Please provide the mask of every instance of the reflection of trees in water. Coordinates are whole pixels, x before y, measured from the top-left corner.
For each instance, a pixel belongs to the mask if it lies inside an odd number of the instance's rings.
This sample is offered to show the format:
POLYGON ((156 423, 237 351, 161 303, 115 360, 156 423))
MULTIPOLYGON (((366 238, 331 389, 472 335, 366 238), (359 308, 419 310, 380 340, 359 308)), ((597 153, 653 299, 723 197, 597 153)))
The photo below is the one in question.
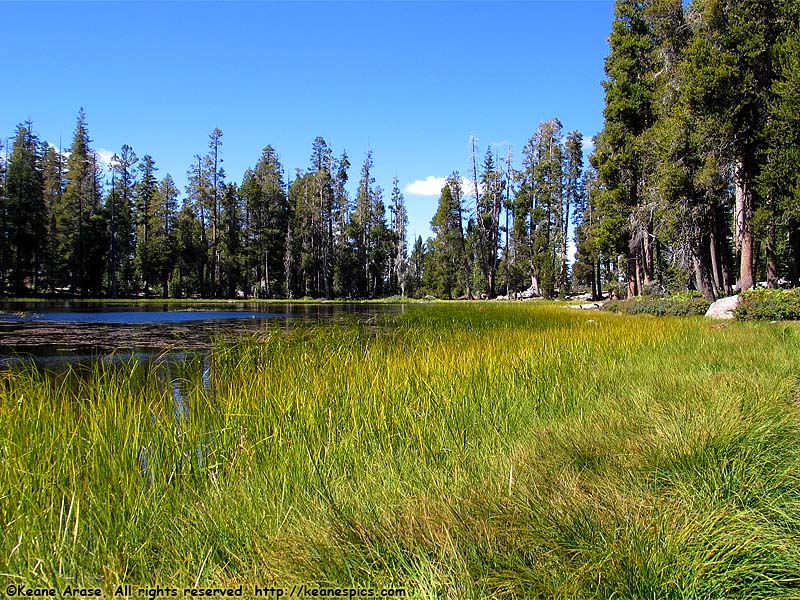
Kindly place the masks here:
POLYGON ((209 426, 204 426, 204 415, 192 411, 190 400, 212 392, 212 362, 209 353, 186 355, 181 358, 166 357, 152 364, 150 368, 155 369, 159 386, 164 390, 169 390, 168 396, 171 401, 170 417, 150 415, 151 439, 147 444, 140 446, 136 460, 145 488, 150 490, 155 476, 170 481, 188 475, 195 477, 214 477, 215 473, 209 462, 209 452, 220 433, 209 426))
MULTIPOLYGON (((231 341, 270 326, 290 329, 298 323, 336 323, 346 321, 368 321, 379 315, 400 313, 402 305, 380 304, 298 304, 261 306, 264 316, 244 319, 208 320, 179 323, 172 322, 106 323, 61 322, 42 320, 20 320, 0 322, 0 357, 24 353, 39 357, 57 356, 95 355, 118 351, 152 353, 173 350, 207 350, 216 340, 231 341), (284 316, 271 317, 276 313, 284 316)), ((254 305, 238 304, 225 309, 241 310, 252 309, 254 305)), ((48 311, 48 305, 37 305, 35 309, 40 315, 48 311)), ((143 307, 142 315, 160 312, 143 307)), ((174 307, 173 311, 188 309, 183 305, 174 307)), ((63 311, 64 307, 60 304, 56 310, 63 311)), ((34 310, 23 305, 22 310, 34 310)), ((197 311, 203 307, 191 306, 197 311)), ((108 305, 110 309, 119 305, 108 305)), ((7 311, 13 308, 3 306, 7 311)))

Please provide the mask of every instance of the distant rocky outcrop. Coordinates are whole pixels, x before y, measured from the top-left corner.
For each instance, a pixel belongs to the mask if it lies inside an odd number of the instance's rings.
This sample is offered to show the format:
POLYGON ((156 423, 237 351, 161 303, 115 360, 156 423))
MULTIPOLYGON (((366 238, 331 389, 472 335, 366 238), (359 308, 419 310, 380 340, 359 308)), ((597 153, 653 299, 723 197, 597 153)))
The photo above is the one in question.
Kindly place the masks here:
POLYGON ((513 292, 508 295, 500 295, 496 296, 496 300, 522 300, 541 299, 541 296, 532 286, 527 289, 523 291, 519 292, 513 292))
POLYGON ((739 301, 740 297, 736 295, 734 296, 724 297, 711 304, 705 314, 706 317, 717 319, 734 319, 734 311, 739 301))
POLYGON ((576 309, 589 310, 598 309, 602 308, 602 302, 594 302, 596 303, 591 303, 573 304, 569 305, 569 308, 576 309))

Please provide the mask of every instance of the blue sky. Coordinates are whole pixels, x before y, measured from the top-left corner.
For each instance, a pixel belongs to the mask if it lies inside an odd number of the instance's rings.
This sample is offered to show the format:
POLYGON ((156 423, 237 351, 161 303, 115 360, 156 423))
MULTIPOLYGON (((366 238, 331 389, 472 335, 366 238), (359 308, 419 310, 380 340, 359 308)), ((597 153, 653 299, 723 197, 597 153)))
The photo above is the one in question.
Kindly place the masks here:
POLYGON ((40 138, 69 146, 80 106, 84 108, 95 151, 108 155, 126 144, 155 158, 159 176, 170 173, 182 189, 193 155, 206 153, 209 132, 216 126, 223 130, 223 157, 228 179, 239 183, 246 168, 255 164, 265 144, 275 147, 288 174, 308 166, 313 139, 321 134, 337 156, 346 149, 352 163, 349 188, 354 191, 368 147, 373 150, 375 182, 389 193, 395 174, 404 190, 411 222, 409 234, 427 236, 438 198, 436 186, 419 183, 468 170, 470 134, 477 138, 480 158, 490 145, 504 157, 510 144, 514 163, 519 165, 522 148, 541 121, 558 116, 567 132, 576 128, 589 138, 602 128, 604 60, 613 13, 611 0, 512 2, 191 2, 87 2, 0 2, 0 51, 3 55, 3 85, 0 94, 0 136, 12 137, 16 124, 30 117, 40 138))

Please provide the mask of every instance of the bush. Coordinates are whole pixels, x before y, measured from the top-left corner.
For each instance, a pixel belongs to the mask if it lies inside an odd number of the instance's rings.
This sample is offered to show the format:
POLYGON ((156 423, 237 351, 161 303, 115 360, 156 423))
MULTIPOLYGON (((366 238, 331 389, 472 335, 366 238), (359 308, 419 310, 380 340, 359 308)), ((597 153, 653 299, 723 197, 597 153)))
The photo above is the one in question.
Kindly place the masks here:
POLYGON ((630 299, 609 301, 604 305, 604 309, 615 313, 632 314, 650 314, 660 316, 680 316, 703 315, 708 310, 710 303, 698 292, 686 292, 664 297, 638 297, 630 299))
POLYGON ((743 292, 734 313, 735 319, 740 320, 800 320, 800 288, 786 289, 775 289, 753 288, 743 292))

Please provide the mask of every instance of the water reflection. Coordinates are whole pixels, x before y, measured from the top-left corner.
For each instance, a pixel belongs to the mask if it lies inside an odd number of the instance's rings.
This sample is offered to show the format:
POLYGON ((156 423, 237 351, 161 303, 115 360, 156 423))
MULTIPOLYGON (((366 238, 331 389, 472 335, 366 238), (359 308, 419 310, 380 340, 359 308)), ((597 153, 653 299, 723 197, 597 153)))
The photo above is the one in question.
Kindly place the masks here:
POLYGON ((202 358, 202 371, 201 376, 203 388, 206 390, 210 389, 211 370, 210 363, 209 355, 205 354, 202 358))
POLYGON ((199 374, 201 394, 212 394, 212 361, 209 352, 201 355, 186 355, 181 361, 171 357, 162 357, 157 361, 149 364, 148 369, 155 369, 159 388, 169 391, 168 397, 172 403, 169 417, 159 417, 153 413, 149 418, 153 427, 150 434, 151 439, 148 444, 140 446, 137 457, 138 469, 146 491, 152 487, 155 476, 171 481, 186 474, 186 467, 195 477, 211 475, 208 458, 211 445, 216 435, 215 430, 198 429, 197 422, 203 422, 202 415, 197 415, 193 424, 190 404, 192 381, 199 374), (164 443, 164 429, 158 426, 165 418, 171 420, 172 435, 167 437, 172 443, 164 443))
POLYGON ((93 323, 126 325, 156 323, 183 323, 197 321, 209 321, 233 319, 267 319, 287 316, 280 313, 241 311, 197 310, 193 311, 126 311, 92 312, 79 311, 67 312, 19 312, 0 315, 1 320, 6 323, 24 323, 38 321, 52 321, 64 323, 93 323))
POLYGON ((138 460, 139 470, 145 482, 145 490, 149 490, 151 488, 153 481, 153 473, 149 466, 147 458, 147 451, 144 446, 140 446, 138 456, 138 460))
POLYGON ((189 408, 181 388, 181 381, 178 379, 173 379, 171 382, 174 419, 176 426, 184 419, 188 418, 189 408))
POLYGON ((63 361, 82 363, 135 356, 145 358, 164 354, 209 349, 215 339, 233 339, 276 324, 288 330, 300 323, 331 323, 352 320, 370 322, 380 315, 397 314, 405 308, 403 304, 346 304, 316 303, 258 304, 242 302, 209 305, 197 304, 168 304, 50 303, 0 302, 0 368, 31 360, 41 364, 63 361))

